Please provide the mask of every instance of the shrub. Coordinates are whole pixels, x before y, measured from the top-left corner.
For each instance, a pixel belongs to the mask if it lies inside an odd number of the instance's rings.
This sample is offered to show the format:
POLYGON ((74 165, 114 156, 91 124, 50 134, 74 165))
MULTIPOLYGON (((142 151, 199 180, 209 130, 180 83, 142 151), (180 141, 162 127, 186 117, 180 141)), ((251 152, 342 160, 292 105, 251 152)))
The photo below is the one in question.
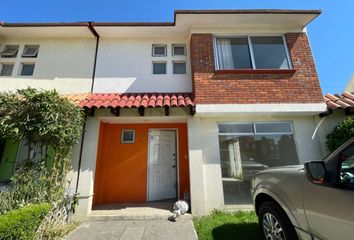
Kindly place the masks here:
POLYGON ((50 211, 51 205, 43 203, 41 204, 29 205, 9 212, 0 216, 0 240, 32 240, 36 238, 36 232, 42 221, 46 215, 50 211))
POLYGON ((15 141, 24 141, 28 147, 27 156, 21 163, 17 165, 9 187, 4 193, 0 193, 0 213, 5 213, 12 210, 27 204, 35 204, 43 202, 61 202, 64 197, 64 189, 66 182, 66 175, 70 167, 69 154, 73 144, 78 143, 83 129, 84 117, 83 110, 73 104, 67 99, 62 97, 55 90, 51 91, 40 91, 32 88, 28 88, 14 92, 8 92, 0 93, 0 139, 7 139, 15 141), (32 155, 31 152, 36 146, 40 146, 41 151, 32 155), (52 162, 49 169, 48 164, 50 158, 52 162))
POLYGON ((354 137, 354 120, 352 117, 348 117, 342 122, 337 126, 334 129, 331 133, 326 136, 326 144, 329 151, 332 152, 334 151, 340 146, 348 140, 353 137, 354 137))

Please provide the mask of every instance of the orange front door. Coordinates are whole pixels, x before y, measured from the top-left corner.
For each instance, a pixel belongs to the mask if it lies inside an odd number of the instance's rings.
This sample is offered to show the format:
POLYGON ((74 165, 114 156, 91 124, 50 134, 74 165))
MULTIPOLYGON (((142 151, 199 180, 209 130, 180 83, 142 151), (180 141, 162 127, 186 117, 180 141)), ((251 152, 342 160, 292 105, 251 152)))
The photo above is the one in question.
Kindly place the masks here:
POLYGON ((189 176, 187 127, 185 123, 171 124, 117 124, 101 123, 100 129, 98 155, 97 157, 94 190, 94 206, 102 204, 117 203, 142 203, 148 201, 148 167, 149 151, 148 147, 149 143, 149 130, 154 129, 162 129, 160 130, 174 129, 178 136, 178 146, 177 150, 178 160, 178 182, 180 199, 185 192, 189 192, 189 176), (135 135, 134 142, 128 143, 123 143, 121 138, 122 130, 135 130, 135 135))

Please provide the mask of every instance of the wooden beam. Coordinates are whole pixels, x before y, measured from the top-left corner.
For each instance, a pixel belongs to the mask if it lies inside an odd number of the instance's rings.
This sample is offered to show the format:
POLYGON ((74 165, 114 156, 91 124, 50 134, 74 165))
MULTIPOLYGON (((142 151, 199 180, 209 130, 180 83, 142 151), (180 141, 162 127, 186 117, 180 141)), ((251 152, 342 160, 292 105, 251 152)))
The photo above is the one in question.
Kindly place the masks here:
POLYGON ((140 116, 144 116, 145 114, 145 107, 139 107, 138 110, 140 116))
POLYGON ((190 109, 190 113, 193 117, 195 115, 196 111, 196 107, 195 106, 191 106, 190 109))
POLYGON ((319 117, 322 118, 329 115, 333 113, 333 110, 329 108, 328 107, 326 111, 319 114, 319 117))
POLYGON ((165 116, 169 116, 170 114, 170 108, 167 106, 165 106, 165 116))
POLYGON ((120 116, 120 108, 118 107, 115 108, 111 107, 110 110, 112 114, 116 116, 120 116))
POLYGON ((94 117, 95 113, 95 108, 94 107, 92 108, 85 108, 85 113, 87 116, 94 117))
POLYGON ((348 107, 344 109, 344 111, 346 115, 350 115, 354 114, 354 112, 353 108, 349 107, 348 107))

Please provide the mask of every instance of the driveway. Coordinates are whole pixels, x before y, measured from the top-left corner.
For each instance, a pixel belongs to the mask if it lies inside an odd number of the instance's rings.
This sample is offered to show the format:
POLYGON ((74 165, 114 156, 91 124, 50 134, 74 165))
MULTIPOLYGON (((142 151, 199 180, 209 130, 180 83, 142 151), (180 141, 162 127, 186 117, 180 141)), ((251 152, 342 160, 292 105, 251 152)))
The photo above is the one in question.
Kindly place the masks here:
POLYGON ((192 220, 179 220, 178 218, 177 222, 171 222, 167 220, 146 220, 114 221, 110 220, 106 221, 93 221, 82 223, 66 240, 139 240, 196 240, 198 239, 194 228, 192 220))

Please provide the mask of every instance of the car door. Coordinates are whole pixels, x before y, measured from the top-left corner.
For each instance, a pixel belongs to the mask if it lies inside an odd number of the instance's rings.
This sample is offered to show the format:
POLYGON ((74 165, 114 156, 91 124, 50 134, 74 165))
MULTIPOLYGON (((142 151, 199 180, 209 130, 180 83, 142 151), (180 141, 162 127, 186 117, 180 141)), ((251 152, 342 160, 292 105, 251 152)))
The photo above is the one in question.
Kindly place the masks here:
POLYGON ((351 144, 334 156, 326 165, 330 166, 330 169, 326 169, 331 173, 324 183, 313 183, 306 179, 303 188, 303 201, 305 212, 310 230, 314 237, 325 240, 352 240, 354 232, 354 145, 351 144))

